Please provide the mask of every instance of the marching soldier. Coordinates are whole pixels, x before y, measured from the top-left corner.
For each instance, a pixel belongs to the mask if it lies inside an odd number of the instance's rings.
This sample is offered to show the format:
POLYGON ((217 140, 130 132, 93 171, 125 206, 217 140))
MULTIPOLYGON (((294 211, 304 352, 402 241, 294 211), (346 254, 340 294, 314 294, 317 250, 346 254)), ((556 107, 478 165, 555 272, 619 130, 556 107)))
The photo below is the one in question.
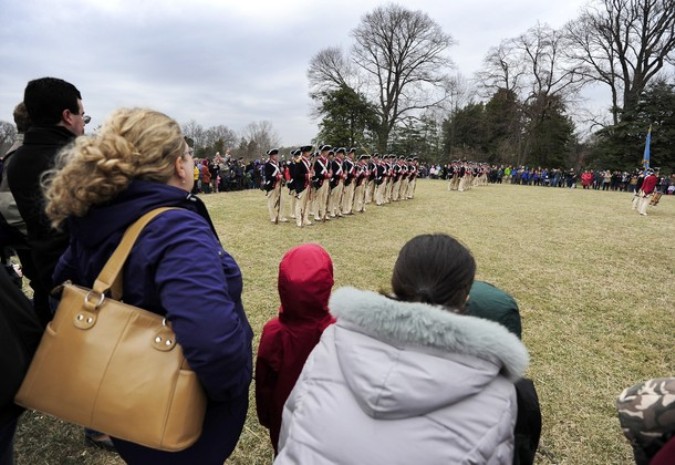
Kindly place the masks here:
POLYGON ((279 150, 275 148, 267 151, 268 159, 264 166, 264 181, 263 185, 268 201, 268 208, 270 219, 273 224, 278 224, 279 221, 284 222, 288 221, 284 216, 280 218, 282 181, 283 177, 278 162, 278 158, 279 150))
POLYGON ((378 160, 375 169, 375 176, 374 180, 375 186, 375 202, 377 206, 381 206, 385 204, 385 199, 387 166, 383 160, 378 160))
POLYGON ((641 169, 638 174, 636 181, 634 194, 632 202, 632 207, 635 211, 639 206, 642 192, 642 185, 644 181, 645 176, 645 172, 641 169))
POLYGON ((480 165, 480 172, 479 181, 478 185, 483 186, 487 186, 488 184, 488 174, 490 170, 489 165, 484 163, 480 165))
POLYGON ((312 187, 313 199, 313 205, 312 210, 315 215, 315 221, 325 221, 327 218, 327 207, 329 191, 329 182, 331 174, 328 157, 329 153, 332 149, 330 145, 324 145, 320 147, 320 152, 313 165, 312 187))
POLYGON ((468 175, 468 171, 466 163, 462 163, 459 167, 458 175, 459 181, 458 190, 459 192, 463 192, 467 186, 468 175))
POLYGON ((354 157, 356 150, 355 148, 351 148, 348 152, 343 162, 344 184, 342 207, 342 215, 353 215, 353 210, 355 191, 356 166, 354 162, 354 157))
POLYGON ((453 190, 459 191, 459 186, 461 179, 460 180, 461 162, 458 160, 452 164, 454 164, 454 174, 455 172, 454 181, 454 185, 453 190))
POLYGON ((293 177, 293 187, 296 196, 295 215, 296 223, 298 227, 313 225, 309 219, 312 191, 311 186, 312 172, 309 158, 313 148, 310 144, 309 146, 300 147, 300 158, 294 165, 292 173, 293 177))
POLYGON ((640 215, 647 216, 647 208, 653 195, 658 179, 654 172, 654 169, 648 168, 643 182, 641 190, 639 203, 638 207, 638 211, 640 215))
POLYGON ((402 156, 401 159, 401 182, 399 194, 399 200, 407 200, 407 193, 409 178, 408 180, 409 172, 409 167, 410 157, 406 158, 402 156))
POLYGON ((386 169, 385 182, 385 190, 384 197, 385 203, 390 203, 392 199, 392 190, 394 178, 394 174, 393 167, 394 165, 393 160, 395 157, 395 155, 390 154, 385 157, 385 165, 386 169))
POLYGON ((365 204, 370 204, 373 200, 375 196, 375 181, 377 166, 376 166, 379 162, 379 154, 374 153, 372 157, 367 163, 366 173, 368 178, 365 181, 365 204))
POLYGON ((391 198, 393 202, 399 201, 399 196, 402 177, 401 156, 397 160, 395 156, 393 163, 392 169, 393 175, 391 194, 391 198))
POLYGON ((477 163, 473 162, 472 161, 471 168, 471 179, 470 188, 478 186, 478 182, 480 171, 479 165, 477 163))
POLYGON ((330 186, 330 195, 328 211, 330 218, 343 217, 341 203, 343 195, 344 183, 343 158, 346 152, 345 147, 341 147, 336 150, 334 158, 331 161, 330 167, 331 171, 330 186))
POLYGON ((661 176, 660 175, 659 168, 655 168, 655 173, 654 173, 658 180, 656 186, 654 193, 649 205, 652 206, 657 206, 666 188, 665 183, 666 178, 661 176))
POLYGON ((293 186, 293 174, 296 164, 300 163, 301 155, 300 149, 295 149, 290 151, 291 159, 286 165, 283 173, 286 180, 286 185, 289 189, 290 207, 290 218, 295 219, 296 202, 297 200, 296 193, 293 186))
POLYGON ((417 157, 412 157, 411 162, 409 166, 408 177, 408 183, 406 197, 408 199, 413 199, 416 185, 416 180, 418 173, 418 161, 417 157))
POLYGON ((365 212, 366 194, 367 184, 370 173, 369 170, 369 156, 364 154, 359 157, 359 160, 356 166, 356 170, 354 184, 355 184, 354 197, 355 211, 361 213, 365 212))

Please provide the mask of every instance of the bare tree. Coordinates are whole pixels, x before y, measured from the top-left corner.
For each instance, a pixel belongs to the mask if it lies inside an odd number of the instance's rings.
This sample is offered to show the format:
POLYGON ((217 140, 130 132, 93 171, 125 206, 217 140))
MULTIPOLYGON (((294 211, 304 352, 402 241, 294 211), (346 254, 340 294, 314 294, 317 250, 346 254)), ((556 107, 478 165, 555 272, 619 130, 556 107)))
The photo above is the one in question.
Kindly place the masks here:
POLYGON ((206 134, 204 128, 194 120, 189 121, 189 122, 182 125, 182 131, 184 135, 192 140, 195 148, 204 147, 206 144, 206 140, 205 138, 206 134))
POLYGON ((204 138, 205 145, 214 148, 218 151, 223 151, 226 149, 235 147, 239 140, 237 134, 226 126, 222 125, 211 127, 205 131, 204 138))
POLYGON ((467 105, 471 101, 478 95, 478 90, 475 85, 475 83, 467 79, 464 75, 458 72, 453 76, 449 77, 448 84, 449 96, 448 100, 443 102, 439 105, 430 108, 427 112, 436 113, 440 111, 445 116, 449 113, 467 105))
POLYGON ((378 144, 381 150, 386 149, 390 132, 400 118, 413 111, 426 109, 446 99, 448 95, 447 69, 453 65, 451 61, 444 53, 453 43, 451 36, 443 32, 440 26, 422 11, 411 11, 397 5, 391 4, 387 6, 376 8, 372 13, 366 14, 352 34, 356 42, 353 53, 355 63, 368 77, 377 95, 376 99, 380 122, 378 133, 378 144))
POLYGON ((564 50, 565 44, 563 32, 553 29, 546 25, 538 24, 513 41, 525 68, 525 80, 529 88, 528 97, 544 95, 560 97, 564 102, 569 96, 576 94, 585 82, 582 74, 578 68, 568 62, 564 50))
POLYGON ((610 87, 612 95, 612 113, 614 125, 620 122, 622 114, 633 110, 647 84, 656 76, 666 63, 675 61, 675 0, 596 0, 597 7, 590 7, 583 12, 580 18, 569 23, 565 28, 571 45, 570 56, 582 67, 586 77, 592 81, 604 83, 610 87))
POLYGON ((360 23, 352 32, 355 43, 348 58, 339 48, 328 48, 321 51, 311 60, 308 72, 311 88, 310 94, 316 98, 321 91, 338 89, 345 86, 365 95, 375 105, 379 121, 377 133, 378 147, 381 152, 387 149, 390 133, 402 117, 427 109, 444 101, 449 95, 450 81, 447 74, 453 62, 443 53, 454 43, 451 36, 443 32, 439 25, 426 14, 420 11, 413 11, 391 4, 374 10, 363 17, 360 23))
POLYGON ((280 138, 269 121, 251 122, 243 131, 243 136, 240 143, 238 156, 248 159, 260 158, 271 148, 279 146, 280 138))
POLYGON ((520 81, 525 73, 524 64, 522 61, 516 58, 515 43, 513 39, 503 40, 499 46, 490 48, 483 62, 484 68, 476 74, 476 78, 483 92, 483 96, 490 97, 499 89, 503 89, 507 91, 512 91, 519 95, 521 89, 521 85, 520 81))
POLYGON ((566 110, 567 104, 572 101, 587 81, 579 68, 569 60, 565 52, 566 43, 563 31, 555 30, 544 24, 538 24, 517 37, 505 40, 497 47, 490 50, 484 61, 485 67, 477 76, 484 91, 488 91, 496 114, 501 114, 498 110, 506 102, 515 105, 506 125, 504 121, 492 121, 503 146, 496 148, 504 153, 514 154, 514 159, 519 161, 543 157, 539 148, 554 132, 561 128, 566 132, 569 128, 568 121, 561 116, 566 110))
POLYGON ((307 73, 312 94, 322 91, 339 89, 341 86, 353 87, 353 83, 350 82, 353 78, 355 74, 353 67, 340 48, 336 47, 330 47, 320 51, 311 59, 308 71, 307 73))
POLYGON ((565 43, 563 31, 555 30, 546 25, 538 24, 518 37, 505 40, 497 47, 491 49, 484 60, 485 68, 476 75, 483 88, 490 91, 491 96, 497 89, 516 92, 525 102, 543 95, 554 95, 566 100, 577 93, 585 82, 583 74, 579 68, 569 61, 564 53, 565 43))

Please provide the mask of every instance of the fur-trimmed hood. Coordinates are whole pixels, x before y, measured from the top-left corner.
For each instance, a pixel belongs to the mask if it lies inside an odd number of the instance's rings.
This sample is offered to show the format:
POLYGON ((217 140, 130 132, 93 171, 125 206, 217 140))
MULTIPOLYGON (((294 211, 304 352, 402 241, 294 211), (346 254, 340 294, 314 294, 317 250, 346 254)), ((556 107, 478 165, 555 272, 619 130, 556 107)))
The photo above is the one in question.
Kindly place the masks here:
POLYGON ((497 323, 474 317, 456 314, 431 305, 396 301, 376 293, 349 288, 341 288, 333 293, 329 305, 331 312, 337 319, 333 336, 338 358, 347 383, 364 410, 374 417, 399 418, 427 413, 447 405, 455 404, 484 390, 502 375, 512 381, 522 378, 529 361, 527 350, 517 337, 497 323))

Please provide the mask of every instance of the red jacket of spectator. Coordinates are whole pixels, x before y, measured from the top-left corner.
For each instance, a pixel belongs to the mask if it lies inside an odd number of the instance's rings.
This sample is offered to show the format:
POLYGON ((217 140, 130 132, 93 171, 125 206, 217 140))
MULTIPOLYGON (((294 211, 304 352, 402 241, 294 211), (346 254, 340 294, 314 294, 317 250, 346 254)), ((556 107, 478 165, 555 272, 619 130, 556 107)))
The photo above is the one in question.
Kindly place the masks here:
POLYGON ((307 357, 318 342, 324 329, 335 321, 328 311, 328 302, 334 282, 332 261, 328 253, 317 244, 305 244, 289 250, 282 259, 279 268, 278 288, 281 302, 279 316, 267 322, 263 329, 257 356, 256 371, 256 394, 257 412, 260 423, 269 429, 271 441, 276 454, 280 431, 283 407, 301 372, 307 357))
POLYGON ((586 171, 581 174, 581 179, 583 187, 584 186, 588 186, 591 184, 593 175, 590 172, 586 171))
POLYGON ((201 166, 200 165, 200 170, 202 178, 202 182, 207 184, 211 182, 211 173, 210 173, 207 160, 204 160, 201 166))
POLYGON ((651 465, 672 465, 675 461, 675 437, 672 437, 659 451, 652 459, 649 463, 651 465))

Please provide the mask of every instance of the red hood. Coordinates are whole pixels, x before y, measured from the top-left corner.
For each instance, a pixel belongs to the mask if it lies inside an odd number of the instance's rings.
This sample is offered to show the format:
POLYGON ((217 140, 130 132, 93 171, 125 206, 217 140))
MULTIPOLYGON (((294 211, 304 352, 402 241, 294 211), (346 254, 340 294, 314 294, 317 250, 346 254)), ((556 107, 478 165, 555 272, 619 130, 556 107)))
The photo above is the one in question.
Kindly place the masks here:
POLYGON ((303 244, 288 251, 282 259, 279 268, 278 288, 281 302, 280 319, 285 322, 294 321, 314 321, 324 319, 328 314, 328 302, 334 282, 333 275, 333 265, 329 254, 319 244, 303 244))

